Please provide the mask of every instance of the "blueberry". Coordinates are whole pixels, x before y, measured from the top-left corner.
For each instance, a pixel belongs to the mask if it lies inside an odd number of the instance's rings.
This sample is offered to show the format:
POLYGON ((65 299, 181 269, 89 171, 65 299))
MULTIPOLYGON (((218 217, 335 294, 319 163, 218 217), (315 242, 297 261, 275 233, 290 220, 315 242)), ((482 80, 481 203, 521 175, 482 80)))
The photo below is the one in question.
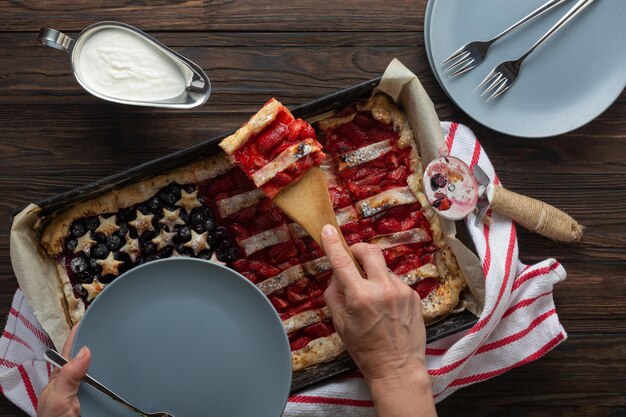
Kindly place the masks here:
POLYGON ((91 255, 96 258, 102 259, 107 257, 109 253, 109 249, 108 248, 105 244, 101 243, 100 243, 91 248, 91 255))
POLYGON ((160 259, 159 255, 158 253, 154 253, 149 255, 145 258, 145 261, 148 262, 160 259))
POLYGON ((98 218, 94 216, 95 217, 91 217, 84 220, 85 226, 88 230, 95 231, 99 225, 99 220, 98 218))
POLYGON ((229 249, 220 249, 216 250, 216 255, 219 261, 227 263, 232 262, 237 259, 237 252, 236 248, 232 247, 227 248, 229 249))
POLYGON ((174 206, 177 200, 176 195, 166 189, 163 190, 159 192, 159 197, 163 202, 169 206, 174 206))
POLYGON ((218 241, 217 240, 214 236, 215 235, 209 234, 207 238, 207 241, 211 247, 215 247, 216 246, 218 241))
POLYGON ((138 205, 136 208, 138 211, 145 215, 150 214, 150 211, 146 204, 140 204, 142 205, 138 205))
POLYGON ((198 258, 206 260, 211 260, 212 256, 212 252, 209 250, 204 250, 206 251, 202 251, 199 255, 198 258))
POLYGON ((193 251, 189 248, 185 247, 182 243, 180 244, 175 245, 175 248, 178 253, 182 255, 189 256, 193 255, 193 251))
POLYGON ((218 240, 222 240, 226 238, 227 236, 227 230, 225 227, 221 226, 219 227, 218 227, 214 234, 215 238, 218 240))
POLYGON ((202 222, 204 217, 201 212, 196 211, 191 214, 191 218, 190 219, 193 226, 202 222))
POLYGON ((71 235, 76 238, 78 238, 84 235, 87 231, 85 226, 83 222, 79 220, 78 220, 71 226, 70 231, 71 235))
POLYGON ((143 250, 144 254, 148 255, 153 254, 156 250, 156 245, 153 243, 149 241, 143 245, 143 250))
POLYGON ((133 208, 127 208, 123 209, 120 209, 117 214, 117 220, 121 222, 125 222, 134 220, 135 216, 135 212, 133 208))
POLYGON ((98 259, 94 258, 89 258, 89 265, 90 269, 94 274, 97 273, 101 272, 101 267, 97 262, 98 259))
POLYGON ((73 253, 76 248, 77 244, 77 240, 71 238, 67 240, 66 244, 66 248, 68 252, 72 252, 73 253))
POLYGON ((162 208, 162 204, 158 197, 154 197, 147 201, 147 207, 154 213, 156 213, 161 212, 162 208))
POLYGON ((167 188, 167 191, 171 193, 175 196, 177 200, 180 198, 181 194, 181 188, 182 188, 179 184, 175 183, 171 183, 167 188))
POLYGON ((86 271, 85 271, 77 274, 77 275, 79 279, 82 283, 89 284, 93 282, 93 277, 90 272, 86 271))
POLYGON ((109 274, 99 277, 99 281, 104 284, 110 284, 116 277, 112 274, 109 274))
POLYGON ((128 231, 129 230, 127 225, 125 223, 121 223, 120 225, 119 223, 119 229, 116 233, 120 238, 124 239, 128 231))
POLYGON ((191 193, 195 190, 195 186, 192 184, 187 184, 182 187, 187 193, 191 193))
POLYGON ((189 223, 189 217, 186 213, 185 210, 181 210, 179 213, 179 216, 184 223, 187 224, 189 223))
POLYGON ((87 290, 83 288, 81 284, 75 284, 73 287, 74 292, 78 295, 78 296, 83 298, 88 296, 88 294, 87 290))
POLYGON ((205 232, 204 224, 202 222, 197 224, 196 224, 192 226, 192 229, 197 233, 201 234, 205 232))
POLYGON ((213 217, 212 213, 209 207, 203 206, 200 209, 200 210, 204 216, 208 218, 209 217, 213 217))
POLYGON ((87 270, 88 263, 86 259, 82 257, 79 257, 72 259, 70 263, 70 268, 72 272, 77 273, 75 274, 81 273, 87 270))
POLYGON ((224 240, 219 243, 219 247, 222 249, 228 249, 231 245, 231 244, 228 240, 224 240))
POLYGON ((140 243, 144 244, 145 243, 151 241, 156 235, 155 231, 147 231, 143 233, 142 233, 140 237, 139 238, 140 243))
POLYGON ((122 247, 122 239, 118 236, 114 234, 108 238, 107 243, 106 243, 108 248, 113 251, 118 250, 122 247))
POLYGON ((191 231, 189 227, 185 226, 184 226, 179 229, 177 236, 176 234, 176 236, 177 240, 181 242, 186 242, 190 240, 191 238, 191 231))
POLYGON ((173 252, 173 248, 172 246, 168 246, 160 252, 158 254, 160 258, 170 258, 173 252))
POLYGON ((107 240, 107 236, 105 234, 101 233, 97 233, 93 234, 94 241, 95 240, 99 243, 101 243, 106 244, 107 240))
POLYGON ((447 181, 445 177, 441 174, 439 173, 435 173, 430 179, 431 189, 436 190, 443 187, 447 184, 447 181))
POLYGON ((209 217, 204 222, 204 226, 206 231, 210 232, 214 232, 212 231, 215 230, 216 224, 215 220, 213 218, 209 217))

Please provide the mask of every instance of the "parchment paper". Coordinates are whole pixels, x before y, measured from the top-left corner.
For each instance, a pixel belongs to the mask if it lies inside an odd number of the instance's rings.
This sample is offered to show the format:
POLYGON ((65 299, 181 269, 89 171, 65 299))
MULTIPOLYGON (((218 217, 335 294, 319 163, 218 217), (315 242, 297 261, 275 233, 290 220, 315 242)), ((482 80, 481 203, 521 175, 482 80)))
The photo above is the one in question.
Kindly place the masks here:
POLYGON ((67 320, 60 280, 56 278, 57 274, 56 263, 43 249, 40 245, 36 231, 40 222, 40 208, 34 204, 30 204, 14 218, 11 230, 10 241, 10 255, 12 264, 18 283, 41 325, 51 338, 56 348, 61 349, 71 330, 67 320))
MULTIPOLYGON (((69 334, 70 329, 61 286, 57 277, 56 263, 40 246, 38 240, 38 231, 41 223, 40 208, 32 203, 14 218, 10 239, 10 254, 13 268, 19 284, 42 326, 50 336, 56 348, 61 349, 69 334)), ((415 134, 422 159, 425 166, 436 157, 447 154, 447 150, 439 121, 432 102, 416 76, 395 58, 387 68, 379 85, 374 92, 382 92, 391 97, 405 112, 415 134)), ((471 291, 471 295, 466 293, 454 311, 466 309, 479 316, 484 304, 484 277, 479 259, 475 254, 456 238, 455 222, 439 218, 448 245, 454 254, 471 291)))
MULTIPOLYGON (((384 73, 380 83, 373 93, 381 92, 386 94, 398 104, 406 114, 415 136, 424 167, 433 159, 448 154, 439 120, 432 102, 416 75, 404 66, 398 59, 394 59, 389 65, 384 73)), ((479 316, 484 304, 485 280, 481 264, 477 256, 459 240, 456 237, 455 222, 439 217, 446 242, 454 254, 457 260, 471 293, 464 296, 456 310, 466 309, 479 316)))

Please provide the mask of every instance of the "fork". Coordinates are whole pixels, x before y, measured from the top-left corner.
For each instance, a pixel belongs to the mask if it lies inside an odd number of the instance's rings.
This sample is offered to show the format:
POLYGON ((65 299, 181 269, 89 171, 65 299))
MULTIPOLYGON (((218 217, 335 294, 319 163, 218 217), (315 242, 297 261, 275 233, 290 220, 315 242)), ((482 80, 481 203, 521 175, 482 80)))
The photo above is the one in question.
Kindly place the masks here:
MULTIPOLYGON (((105 395, 120 403, 136 413, 143 417, 174 417, 173 415, 165 412, 148 413, 141 410, 129 403, 89 375, 85 375, 82 380, 96 389, 105 395)), ((45 360, 55 366, 61 368, 69 361, 53 349, 47 349, 44 354, 45 360)))
POLYGON ((509 33, 567 0, 550 0, 541 6, 491 39, 486 41, 473 41, 466 44, 456 51, 440 64, 443 66, 450 64, 443 70, 447 72, 457 69, 448 76, 453 77, 462 74, 478 66, 485 58, 491 45, 504 36, 509 33))
POLYGON ((569 11, 546 32, 529 50, 516 60, 505 61, 495 67, 484 79, 477 88, 477 91, 489 83, 481 94, 481 97, 493 90, 492 94, 485 101, 489 101, 497 97, 509 89, 516 81, 520 73, 522 64, 527 57, 538 47, 546 41, 591 4, 595 0, 579 0, 569 11))

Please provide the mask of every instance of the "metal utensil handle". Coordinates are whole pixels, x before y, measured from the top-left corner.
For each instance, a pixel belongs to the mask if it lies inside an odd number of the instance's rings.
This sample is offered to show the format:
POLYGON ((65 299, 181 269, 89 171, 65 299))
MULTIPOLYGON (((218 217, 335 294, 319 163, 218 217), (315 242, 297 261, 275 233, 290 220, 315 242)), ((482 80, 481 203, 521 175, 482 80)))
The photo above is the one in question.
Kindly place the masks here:
POLYGON ((500 186, 495 186, 491 203, 491 208, 497 212, 508 217, 527 229, 544 236, 557 241, 570 242, 579 241, 582 237, 583 227, 579 224, 571 216, 549 204, 532 198, 515 193, 500 186))
MULTIPOLYGON (((106 387, 89 375, 85 375, 82 380, 105 395, 118 402, 124 405, 133 411, 145 417, 147 414, 140 410, 106 387)), ((69 362, 66 359, 53 349, 47 349, 44 354, 46 361, 60 368, 69 362)))
POLYGON ((523 61, 527 56, 531 54, 534 50, 551 37, 560 29, 564 26, 574 18, 581 12, 591 4, 595 0, 579 0, 574 6, 541 37, 522 57, 520 57, 519 61, 523 61))
POLYGON ((37 39, 45 45, 50 47, 68 52, 71 52, 75 43, 74 39, 63 33, 54 29, 48 28, 41 28, 37 39))
POLYGON ((512 31, 525 24, 537 17, 541 15, 567 0, 550 0, 544 4, 527 15, 493 38, 491 42, 494 42, 512 31))

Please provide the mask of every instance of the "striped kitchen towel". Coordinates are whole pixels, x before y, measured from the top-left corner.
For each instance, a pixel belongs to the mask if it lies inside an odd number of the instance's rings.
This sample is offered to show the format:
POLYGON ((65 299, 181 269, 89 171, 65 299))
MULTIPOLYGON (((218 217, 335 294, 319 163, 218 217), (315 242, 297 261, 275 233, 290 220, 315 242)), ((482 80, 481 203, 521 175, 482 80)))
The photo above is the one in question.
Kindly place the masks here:
MULTIPOLYGON (((550 259, 528 266, 519 262, 515 224, 506 218, 493 213, 491 225, 481 224, 475 226, 473 214, 466 221, 486 277, 484 310, 477 323, 469 330, 429 344, 426 349, 426 363, 432 379, 435 401, 440 401, 460 388, 497 376, 511 369, 538 359, 565 339, 566 334, 558 319, 552 296, 553 285, 565 278, 565 270, 557 261, 550 259)), ((6 326, 0 342, 0 389, 5 396, 31 416, 36 415, 37 397, 47 382, 51 369, 43 359, 43 350, 52 343, 40 326, 20 290, 15 295, 6 326)), ((375 416, 369 391, 360 373, 355 372, 290 397, 283 416, 347 417, 354 416, 375 416)), ((441 123, 450 155, 460 158, 471 167, 478 164, 496 184, 498 179, 488 158, 474 135, 467 127, 454 123, 441 123)))

